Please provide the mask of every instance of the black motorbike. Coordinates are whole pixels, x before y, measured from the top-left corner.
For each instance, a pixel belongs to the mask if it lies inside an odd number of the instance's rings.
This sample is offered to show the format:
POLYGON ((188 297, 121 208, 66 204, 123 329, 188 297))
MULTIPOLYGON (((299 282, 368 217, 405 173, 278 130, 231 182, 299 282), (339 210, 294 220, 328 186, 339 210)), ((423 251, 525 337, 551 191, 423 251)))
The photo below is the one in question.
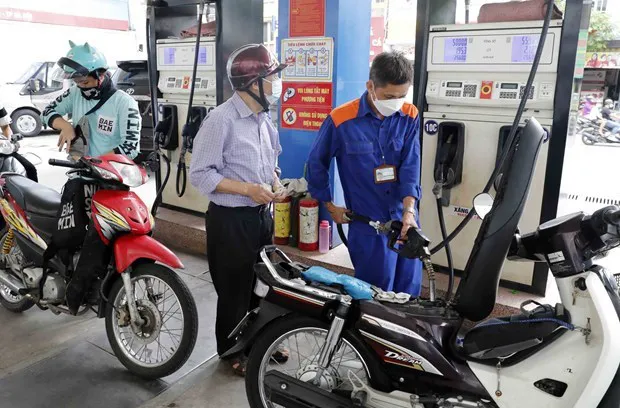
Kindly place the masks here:
POLYGON ((601 128, 601 121, 605 119, 598 119, 594 120, 583 117, 578 118, 577 130, 577 134, 581 136, 582 141, 585 145, 606 144, 620 144, 620 138, 616 135, 612 135, 610 131, 605 127, 601 128))
MULTIPOLYGON (((246 379, 247 395, 251 408, 292 407, 342 408, 349 407, 422 407, 618 407, 620 403, 620 350, 613 345, 620 332, 620 299, 615 279, 591 261, 620 243, 620 209, 608 206, 589 217, 580 212, 542 224, 535 232, 521 236, 516 228, 525 204, 537 158, 545 137, 545 131, 533 117, 513 142, 495 198, 483 193, 474 199, 474 207, 483 221, 455 297, 437 298, 432 288, 430 298, 411 298, 405 294, 387 293, 355 278, 293 262, 275 246, 262 249, 254 292, 261 300, 258 308, 249 312, 230 335, 239 341, 223 356, 249 351, 246 379), (526 301, 519 314, 486 321, 495 305, 502 266, 507 256, 514 260, 547 262, 556 279, 563 303, 549 306, 526 301), (287 350, 289 358, 286 362, 273 360, 275 350, 287 350), (484 321, 474 327, 465 323, 484 321)), ((410 229, 405 243, 398 241, 398 222, 376 223, 377 232, 389 234, 389 246, 408 258, 421 258, 430 278, 434 274, 427 240, 419 229, 410 229)))

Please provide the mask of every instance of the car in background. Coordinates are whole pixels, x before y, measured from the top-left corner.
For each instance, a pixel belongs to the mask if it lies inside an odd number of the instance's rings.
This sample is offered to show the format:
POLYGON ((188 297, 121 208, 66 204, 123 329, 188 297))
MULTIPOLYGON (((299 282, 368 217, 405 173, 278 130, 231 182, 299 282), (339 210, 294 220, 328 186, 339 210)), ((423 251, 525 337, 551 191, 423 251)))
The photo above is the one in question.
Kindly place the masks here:
POLYGON ((141 156, 152 152, 154 148, 154 134, 149 83, 147 60, 127 60, 125 61, 117 61, 117 68, 112 77, 113 82, 118 89, 123 91, 130 95, 137 101, 142 119, 142 126, 140 144, 141 156))
POLYGON ((47 61, 45 62, 34 62, 15 80, 2 85, 0 89, 0 99, 12 120, 12 129, 14 133, 19 133, 26 137, 37 136, 46 126, 41 120, 40 115, 47 105, 63 93, 71 85, 69 80, 64 79, 61 69, 57 66, 55 62, 47 61))

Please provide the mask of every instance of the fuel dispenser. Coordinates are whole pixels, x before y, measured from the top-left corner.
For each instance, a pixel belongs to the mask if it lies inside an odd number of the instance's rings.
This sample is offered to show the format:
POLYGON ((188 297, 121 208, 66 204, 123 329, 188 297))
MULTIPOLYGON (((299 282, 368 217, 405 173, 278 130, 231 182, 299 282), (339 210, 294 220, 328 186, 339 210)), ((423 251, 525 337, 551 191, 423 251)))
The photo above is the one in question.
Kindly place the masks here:
MULTIPOLYGON (((441 225, 438 221, 437 198, 441 204, 441 211, 448 233, 453 232, 470 211, 474 196, 482 191, 500 159, 518 107, 524 92, 541 33, 542 21, 430 26, 427 65, 428 78, 425 93, 428 107, 424 114, 422 153, 422 188, 424 193, 420 203, 421 226, 432 241, 438 243, 442 241, 441 225)), ((521 128, 532 115, 551 133, 562 20, 551 20, 533 84, 527 96, 527 104, 520 123, 521 128)), ((540 224, 547 158, 548 142, 540 152, 529 195, 519 227, 526 231, 534 230, 540 224)), ((480 219, 475 216, 451 242, 451 248, 454 270, 464 270, 480 225, 480 219)), ((529 287, 532 283, 534 267, 529 264, 505 261, 501 279, 515 283, 519 287, 529 287)), ((439 266, 448 267, 448 260, 443 250, 432 258, 439 266)))
POLYGON ((194 137, 210 111, 230 97, 232 93, 226 74, 226 60, 232 51, 245 44, 262 42, 263 30, 263 0, 213 0, 209 1, 175 0, 149 0, 147 12, 147 28, 148 58, 152 104, 158 108, 154 111, 155 139, 162 156, 156 185, 161 194, 160 206, 186 212, 205 214, 210 201, 189 183, 188 176, 194 137), (239 21, 243 21, 243 30, 238 29, 239 21))
MULTIPOLYGON (((189 98, 191 92, 192 72, 194 61, 196 39, 162 39, 157 41, 157 67, 159 75, 158 88, 163 96, 158 100, 160 120, 158 126, 164 142, 161 146, 171 163, 170 180, 164 189, 162 195, 162 204, 203 213, 207 210, 208 200, 197 191, 187 180, 187 169, 191 161, 191 152, 194 137, 207 114, 216 106, 216 95, 215 37, 202 37, 200 41, 196 73, 194 81, 194 93, 191 108, 189 98)), ((162 167, 162 172, 168 170, 162 167)))

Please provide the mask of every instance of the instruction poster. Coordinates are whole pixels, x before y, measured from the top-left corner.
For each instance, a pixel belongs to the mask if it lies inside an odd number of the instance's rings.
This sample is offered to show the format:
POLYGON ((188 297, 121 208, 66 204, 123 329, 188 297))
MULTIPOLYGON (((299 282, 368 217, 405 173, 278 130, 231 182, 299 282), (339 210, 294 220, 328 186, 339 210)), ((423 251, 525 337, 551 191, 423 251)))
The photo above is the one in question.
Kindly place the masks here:
POLYGON ((333 39, 328 37, 320 37, 318 38, 309 38, 287 39, 282 40, 281 51, 284 61, 287 66, 282 75, 284 81, 322 81, 331 82, 332 78, 333 56, 333 39))
POLYGON ((290 37, 323 36, 325 33, 325 0, 290 0, 289 7, 290 12, 289 23, 289 33, 290 37))
POLYGON ((314 131, 318 130, 331 111, 333 100, 332 83, 314 82, 284 82, 281 110, 281 128, 314 131))

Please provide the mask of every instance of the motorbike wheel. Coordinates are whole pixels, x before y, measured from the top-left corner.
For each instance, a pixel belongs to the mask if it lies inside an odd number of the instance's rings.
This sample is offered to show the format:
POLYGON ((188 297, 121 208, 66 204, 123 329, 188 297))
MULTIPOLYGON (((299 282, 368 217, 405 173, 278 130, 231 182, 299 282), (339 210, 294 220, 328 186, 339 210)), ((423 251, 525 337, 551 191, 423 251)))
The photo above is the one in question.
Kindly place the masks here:
MULTIPOLYGON (((329 329, 329 325, 321 321, 309 317, 294 315, 289 315, 276 321, 266 328, 252 347, 247 364, 247 370, 245 378, 246 394, 251 408, 276 408, 281 406, 268 401, 267 392, 264 386, 264 376, 268 369, 285 369, 284 373, 306 382, 315 378, 318 356, 329 329), (288 361, 282 363, 275 362, 272 357, 273 353, 283 345, 284 339, 295 334, 295 343, 290 343, 288 347, 289 355, 288 361), (298 334, 305 334, 304 338, 316 349, 311 351, 299 345, 298 334), (304 348, 305 353, 300 353, 300 348, 304 348), (297 354, 292 350, 297 348, 297 354)), ((362 380, 365 384, 369 384, 370 377, 368 367, 372 358, 364 345, 363 341, 346 330, 343 337, 341 344, 336 351, 330 365, 321 378, 321 388, 349 398, 352 388, 346 372, 351 371, 362 380), (353 359, 343 359, 347 355, 351 355, 353 359), (344 352, 349 349, 349 353, 344 352)))
MULTIPOLYGON (((0 284, 0 304, 6 309, 14 313, 21 313, 28 310, 36 304, 32 300, 16 293, 10 290, 7 286, 0 284)), ((4 247, 8 234, 8 229, 6 226, 0 230, 0 248, 4 247)), ((14 256, 23 256, 20 249, 13 243, 9 253, 14 256), (16 254, 18 250, 20 254, 16 254)))
POLYGON ((596 143, 585 135, 582 134, 582 142, 586 145, 590 146, 595 144, 596 143))
POLYGON ((150 263, 136 266, 130 274, 134 289, 134 295, 140 316, 147 322, 138 331, 131 327, 123 282, 120 278, 115 281, 109 295, 105 316, 107 337, 116 356, 129 371, 145 379, 158 379, 174 373, 184 365, 194 349, 198 332, 198 313, 194 299, 188 287, 173 270, 158 264, 150 263), (176 328, 167 327, 169 323, 176 324, 176 328), (161 346, 166 343, 170 346, 161 346))

